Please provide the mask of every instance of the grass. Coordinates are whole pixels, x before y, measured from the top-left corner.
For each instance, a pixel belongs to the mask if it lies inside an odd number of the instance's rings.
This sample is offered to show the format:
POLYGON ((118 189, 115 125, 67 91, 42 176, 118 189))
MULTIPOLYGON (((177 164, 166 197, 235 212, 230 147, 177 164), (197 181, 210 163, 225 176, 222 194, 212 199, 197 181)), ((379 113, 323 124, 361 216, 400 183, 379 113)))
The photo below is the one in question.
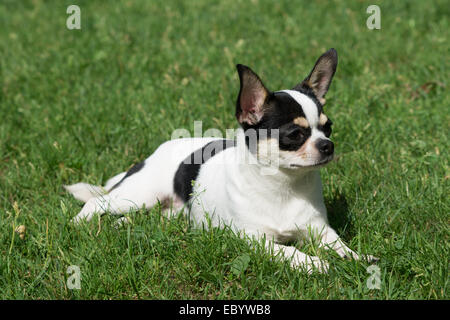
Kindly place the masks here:
MULTIPOLYGON (((4 0, 0 5, 0 118, 0 299, 434 299, 448 299, 449 235, 449 120, 448 69, 449 8, 447 1, 377 1, 381 9, 381 30, 369 30, 366 25, 368 1, 221 1, 87 1, 76 1, 81 9, 81 30, 66 29, 66 7, 75 1, 24 1, 4 0), (235 63, 247 64, 257 71, 271 90, 290 88, 306 76, 318 56, 331 46, 337 49, 340 58, 338 70, 328 96, 326 111, 335 124, 333 138, 340 159, 322 171, 324 193, 331 223, 352 249, 380 257, 381 290, 367 289, 367 263, 342 260, 331 254, 325 254, 331 265, 329 275, 306 275, 290 269, 287 263, 270 260, 268 255, 253 249, 227 229, 197 230, 191 228, 183 215, 168 222, 157 208, 130 215, 134 224, 115 230, 111 216, 78 228, 68 222, 80 209, 80 204, 62 190, 61 185, 81 181, 99 184, 147 156, 177 128, 193 129, 193 121, 202 119, 204 130, 213 127, 222 130, 235 127, 234 102, 239 88, 235 63), (68 290, 66 269, 71 265, 79 265, 82 275, 81 290, 68 290), (13 230, 23 224, 28 230, 23 240, 13 230)), ((306 244, 305 251, 315 250, 306 244)))

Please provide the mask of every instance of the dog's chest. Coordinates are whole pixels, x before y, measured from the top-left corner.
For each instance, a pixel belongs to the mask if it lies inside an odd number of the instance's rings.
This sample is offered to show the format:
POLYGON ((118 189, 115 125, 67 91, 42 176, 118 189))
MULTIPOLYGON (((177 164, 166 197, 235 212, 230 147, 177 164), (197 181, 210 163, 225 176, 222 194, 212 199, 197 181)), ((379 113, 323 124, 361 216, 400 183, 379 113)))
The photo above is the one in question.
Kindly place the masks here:
MULTIPOLYGON (((322 207, 315 205, 309 198, 284 197, 281 195, 275 195, 269 196, 267 194, 265 198, 258 197, 247 202, 246 206, 247 210, 238 214, 245 220, 250 221, 252 226, 256 229, 258 233, 264 233, 269 238, 273 238, 280 242, 284 242, 300 238, 299 235, 305 232, 310 221, 324 212, 316 209, 322 207)), ((236 211, 239 212, 238 205, 236 205, 236 211)), ((242 202, 240 207, 243 207, 242 202)))
MULTIPOLYGON (((273 183, 273 177, 266 177, 245 179, 243 171, 232 165, 217 165, 212 161, 210 165, 204 167, 199 174, 198 185, 196 189, 197 196, 193 199, 191 217, 198 222, 204 222, 204 211, 208 212, 214 225, 225 224, 232 225, 234 229, 243 230, 249 234, 265 235, 282 242, 298 238, 299 233, 305 231, 309 222, 317 216, 326 214, 323 202, 320 174, 314 174, 305 181, 295 186, 295 190, 290 190, 294 187, 282 183, 278 185, 273 183)), ((232 150, 222 152, 225 154, 232 150)))

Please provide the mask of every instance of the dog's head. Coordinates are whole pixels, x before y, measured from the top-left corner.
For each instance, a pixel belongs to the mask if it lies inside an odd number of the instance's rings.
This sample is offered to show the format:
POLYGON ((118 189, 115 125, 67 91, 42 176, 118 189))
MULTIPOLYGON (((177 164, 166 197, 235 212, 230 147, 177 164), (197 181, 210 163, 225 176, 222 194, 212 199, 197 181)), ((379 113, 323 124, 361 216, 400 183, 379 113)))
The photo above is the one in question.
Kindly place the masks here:
MULTIPOLYGON (((267 89, 258 76, 248 67, 241 65, 237 65, 240 81, 240 89, 236 109, 236 117, 245 132, 256 132, 256 143, 253 149, 257 154, 257 158, 264 163, 272 163, 276 161, 281 168, 314 168, 322 166, 332 160, 335 147, 330 139, 332 121, 324 114, 323 107, 325 101, 324 97, 329 87, 337 66, 337 53, 334 49, 330 49, 319 58, 308 76, 292 89, 272 92, 267 89)), ((252 150, 252 146, 248 147, 252 150)))

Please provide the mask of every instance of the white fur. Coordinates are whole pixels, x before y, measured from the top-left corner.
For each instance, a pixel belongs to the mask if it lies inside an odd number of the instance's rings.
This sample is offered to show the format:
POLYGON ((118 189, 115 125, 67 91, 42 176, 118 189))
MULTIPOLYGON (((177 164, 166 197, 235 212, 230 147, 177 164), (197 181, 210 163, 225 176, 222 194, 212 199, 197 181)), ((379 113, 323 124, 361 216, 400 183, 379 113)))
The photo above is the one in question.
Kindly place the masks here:
POLYGON ((99 196, 104 194, 107 192, 100 186, 91 185, 89 184, 80 182, 75 184, 69 185, 65 185, 64 188, 69 192, 78 200, 85 202, 89 200, 91 198, 99 196))
MULTIPOLYGON (((112 190, 107 194, 89 198, 81 211, 74 219, 77 222, 83 219, 90 220, 95 213, 103 213, 107 211, 114 214, 120 214, 128 212, 132 209, 138 209, 143 206, 148 207, 152 207, 159 201, 164 201, 168 200, 178 202, 175 196, 173 188, 173 179, 180 163, 189 155, 194 151, 216 138, 199 138, 197 139, 180 139, 172 140, 162 144, 150 157, 146 159, 144 167, 138 172, 128 177, 122 181, 120 185, 112 190)), ((121 180, 122 173, 109 181, 106 185, 112 185, 121 180)))
MULTIPOLYGON (((318 168, 312 167, 291 169, 289 164, 298 160, 295 155, 279 154, 280 159, 267 158, 260 162, 245 146, 243 133, 241 130, 237 136, 237 146, 229 148, 217 154, 202 165, 194 186, 194 195, 190 201, 190 217, 196 225, 206 225, 206 213, 210 217, 213 226, 230 225, 237 233, 260 239, 266 238, 265 247, 274 254, 290 259, 291 265, 310 272, 315 269, 323 272, 327 270, 327 263, 316 257, 311 257, 290 246, 285 246, 280 243, 317 237, 321 246, 333 249, 342 257, 351 257, 357 259, 361 257, 344 245, 336 233, 328 224, 327 215, 322 193, 322 185, 318 168), (280 167, 273 167, 274 160, 280 161, 280 167)), ((174 139, 163 144, 146 160, 143 168, 125 179, 107 194, 101 188, 79 183, 65 188, 77 198, 86 202, 80 213, 74 218, 75 222, 92 219, 93 215, 107 212, 120 215, 142 207, 152 207, 159 201, 176 210, 186 205, 177 196, 174 191, 174 176, 181 162, 193 152, 216 138, 174 139)), ((304 95, 287 90, 289 94, 301 104, 312 130, 314 138, 323 137, 316 128, 319 120, 314 102, 304 95)), ((121 173, 108 181, 105 188, 109 189, 124 177, 125 173, 121 173)), ((259 147, 266 150, 279 149, 274 144, 259 147)))
POLYGON ((123 172, 109 179, 106 183, 104 187, 89 184, 80 182, 72 185, 65 185, 64 188, 74 196, 78 200, 85 202, 87 202, 89 199, 101 196, 105 194, 117 183, 126 175, 126 172, 123 172))
POLYGON ((289 94, 302 108, 306 118, 311 127, 316 127, 319 122, 319 117, 318 110, 317 106, 311 98, 304 94, 298 91, 292 90, 283 90, 279 92, 283 92, 289 94))

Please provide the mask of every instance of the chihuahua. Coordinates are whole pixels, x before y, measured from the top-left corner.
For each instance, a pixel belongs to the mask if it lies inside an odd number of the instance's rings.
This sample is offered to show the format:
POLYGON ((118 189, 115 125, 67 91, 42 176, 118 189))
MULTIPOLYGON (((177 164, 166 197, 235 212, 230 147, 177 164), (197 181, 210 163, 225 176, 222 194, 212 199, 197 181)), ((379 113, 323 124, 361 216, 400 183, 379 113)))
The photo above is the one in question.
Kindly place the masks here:
POLYGON ((186 209, 194 225, 230 226, 236 233, 261 241, 269 253, 289 260, 292 267, 304 270, 309 273, 313 271, 324 272, 328 271, 328 264, 316 256, 310 256, 287 244, 297 241, 317 239, 319 247, 335 250, 339 256, 352 259, 376 260, 371 256, 362 256, 349 249, 329 225, 323 197, 322 186, 319 170, 333 159, 334 145, 330 139, 332 122, 324 112, 325 97, 337 67, 337 53, 333 48, 320 56, 309 75, 292 89, 272 92, 267 89, 258 75, 247 66, 237 65, 240 82, 240 88, 236 105, 236 118, 240 126, 235 139, 205 138, 190 138, 174 139, 160 145, 151 156, 142 162, 108 180, 104 187, 80 183, 64 187, 76 198, 85 203, 80 213, 72 220, 76 223, 90 220, 96 214, 109 213, 123 217, 125 213, 144 207, 150 208, 160 203, 173 213, 186 209))

